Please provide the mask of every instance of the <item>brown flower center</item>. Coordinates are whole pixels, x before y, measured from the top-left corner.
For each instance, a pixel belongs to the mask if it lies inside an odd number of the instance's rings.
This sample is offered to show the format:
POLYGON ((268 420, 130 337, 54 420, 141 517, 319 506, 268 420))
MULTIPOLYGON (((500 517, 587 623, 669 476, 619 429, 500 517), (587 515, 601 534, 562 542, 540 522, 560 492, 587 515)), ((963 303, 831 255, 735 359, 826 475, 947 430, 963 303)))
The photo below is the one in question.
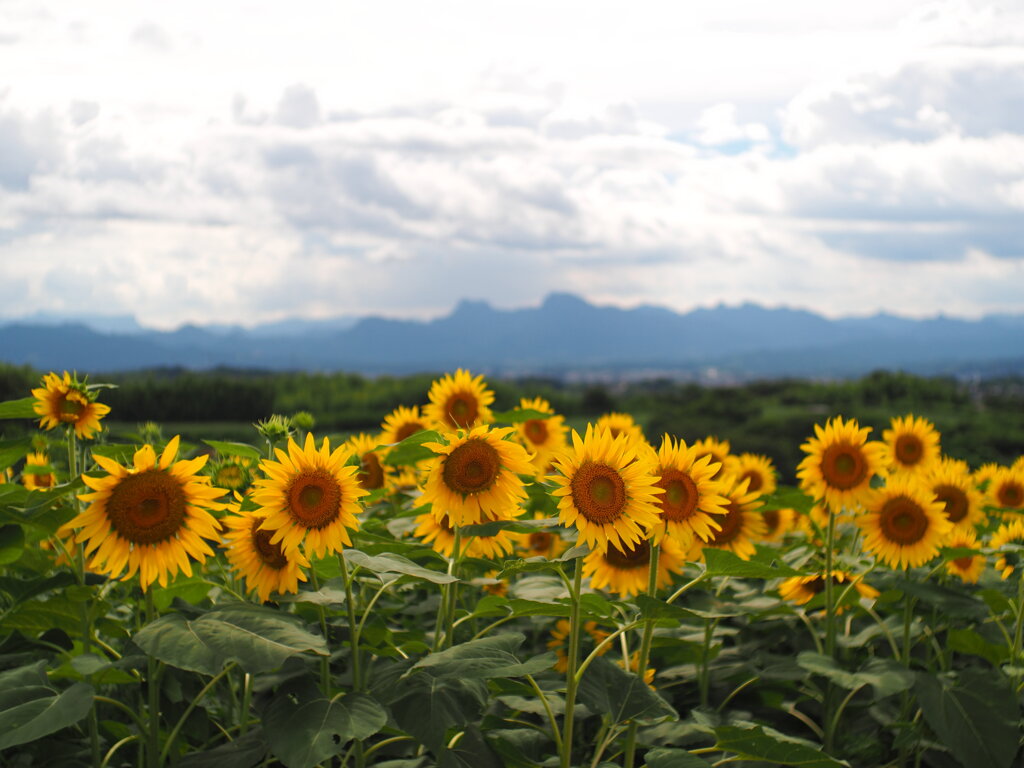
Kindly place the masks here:
POLYGON ((743 512, 741 506, 733 501, 724 507, 727 511, 724 516, 716 516, 715 520, 721 527, 719 531, 713 531, 707 545, 719 547, 729 543, 740 537, 744 527, 743 512))
POLYGON ((449 426, 466 428, 475 423, 478 417, 479 409, 477 400, 471 393, 458 393, 451 396, 445 403, 444 413, 449 426))
POLYGON ((650 561, 650 546, 648 540, 641 540, 633 545, 623 542, 624 549, 610 542, 606 551, 603 556, 606 562, 612 567, 624 570, 646 568, 650 561))
POLYGON ((578 469, 572 479, 570 485, 573 503, 579 511, 589 522, 600 525, 611 523, 620 517, 626 503, 626 494, 625 483, 617 471, 608 465, 586 460, 578 469))
POLYGON ((396 432, 396 442, 400 442, 425 428, 419 421, 409 421, 400 426, 396 432))
POLYGON ((968 557, 955 558, 953 562, 958 569, 965 571, 971 568, 974 558, 973 556, 966 556, 968 557))
POLYGON ((863 453, 859 447, 846 444, 836 444, 828 447, 823 454, 820 467, 823 478, 827 485, 842 490, 847 490, 857 487, 867 479, 867 462, 863 453))
POLYGON ((287 494, 289 514, 298 524, 308 529, 321 529, 331 524, 339 515, 341 503, 341 489, 337 480, 330 472, 323 468, 314 468, 303 471, 294 478, 287 494))
POLYGON ((748 492, 755 492, 760 490, 764 485, 764 480, 762 474, 758 471, 754 469, 748 469, 739 477, 739 481, 749 480, 748 492))
POLYGON ((663 518, 669 521, 679 522, 684 521, 693 516, 697 511, 699 496, 697 486, 691 477, 686 473, 674 468, 667 468, 662 474, 655 486, 664 489, 658 500, 663 518))
POLYGON ((180 482, 163 470, 151 469, 140 473, 126 476, 113 488, 106 504, 106 512, 113 528, 121 537, 135 544, 154 544, 171 539, 183 525, 187 503, 185 492, 180 482))
POLYGON ((896 496, 886 501, 881 510, 879 520, 881 530, 885 539, 890 542, 902 546, 912 545, 922 540, 928 531, 929 521, 925 512, 919 504, 905 496, 896 496))
POLYGON ((957 523, 965 518, 968 512, 968 499, 966 493, 960 488, 953 485, 945 484, 941 484, 933 489, 937 499, 945 505, 945 513, 949 521, 953 523, 957 523))
POLYGON ((382 488, 384 485, 384 471, 381 463, 377 455, 371 451, 363 454, 360 460, 360 470, 357 474, 358 481, 363 489, 370 491, 382 488))
POLYGON ((255 518, 251 528, 251 537, 254 550, 261 560, 266 566, 275 570, 280 570, 288 566, 288 560, 279 544, 271 543, 273 532, 259 529, 263 521, 261 518, 255 518))
POLYGON ((1021 506, 1024 501, 1024 488, 1018 483, 1012 480, 1003 483, 999 488, 997 492, 997 499, 1001 507, 1015 508, 1021 506))
POLYGON ((711 479, 717 479, 721 477, 725 468, 725 459, 713 452, 709 451, 697 457, 697 461, 705 457, 709 457, 710 459, 709 465, 719 464, 719 469, 711 477, 711 479))
POLYGON ((524 433, 529 442, 535 445, 543 445, 548 441, 549 434, 545 419, 530 419, 525 422, 524 427, 524 433))
POLYGON ((897 461, 902 465, 907 467, 911 467, 917 464, 923 459, 924 453, 924 447, 921 441, 916 435, 910 434, 902 434, 896 439, 894 449, 894 455, 897 461))
POLYGON ((529 534, 528 541, 528 551, 541 555, 545 555, 551 551, 554 541, 554 535, 548 532, 541 531, 529 534))
POLYGON ((442 476, 445 484, 451 490, 464 496, 483 492, 489 489, 497 479, 500 469, 500 457, 497 450, 487 441, 479 438, 473 438, 454 448, 444 461, 442 476))
POLYGON ((767 535, 771 535, 776 532, 781 524, 781 516, 778 509, 762 510, 762 516, 767 526, 767 535))

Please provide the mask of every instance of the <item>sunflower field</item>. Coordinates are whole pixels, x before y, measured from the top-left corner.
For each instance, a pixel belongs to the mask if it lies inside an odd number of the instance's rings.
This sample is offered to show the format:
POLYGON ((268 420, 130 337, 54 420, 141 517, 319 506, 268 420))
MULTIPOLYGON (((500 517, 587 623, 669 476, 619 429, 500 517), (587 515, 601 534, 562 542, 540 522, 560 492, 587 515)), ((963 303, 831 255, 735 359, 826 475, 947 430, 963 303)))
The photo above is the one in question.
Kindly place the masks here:
POLYGON ((0 403, 0 418, 39 427, 26 436, 0 440, 0 765, 217 768, 347 766, 397 768, 802 766, 806 768, 909 766, 1009 768, 1021 764, 1024 629, 1024 461, 974 466, 945 452, 933 422, 911 413, 872 428, 838 413, 822 420, 801 446, 795 485, 782 485, 772 460, 711 436, 688 443, 669 435, 646 435, 630 414, 610 412, 576 431, 541 397, 523 398, 513 410, 493 411, 494 393, 483 377, 461 370, 434 380, 422 400, 381 415, 380 431, 337 438, 316 434, 313 415, 272 416, 255 424, 250 442, 166 438, 158 424, 145 423, 130 441, 114 441, 106 427, 108 386, 52 372, 24 397, 0 403))

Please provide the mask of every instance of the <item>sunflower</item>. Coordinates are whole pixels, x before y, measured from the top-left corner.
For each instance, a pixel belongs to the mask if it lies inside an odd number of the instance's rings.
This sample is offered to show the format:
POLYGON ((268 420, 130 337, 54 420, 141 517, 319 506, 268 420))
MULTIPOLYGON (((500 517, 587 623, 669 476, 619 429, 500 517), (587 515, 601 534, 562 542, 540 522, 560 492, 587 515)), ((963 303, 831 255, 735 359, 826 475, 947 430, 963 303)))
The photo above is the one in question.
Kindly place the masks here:
MULTIPOLYGON (((623 659, 619 659, 616 664, 623 669, 639 676, 639 651, 634 651, 630 656, 630 660, 628 668, 623 659)), ((644 671, 643 678, 648 687, 654 689, 653 680, 656 670, 648 666, 644 671)))
POLYGON ((686 547, 694 536, 705 542, 719 527, 717 519, 725 513, 725 505, 729 502, 721 493, 721 485, 711 479, 721 468, 707 456, 700 457, 695 446, 687 447, 685 441, 676 442, 671 436, 665 434, 656 457, 654 472, 657 487, 664 489, 657 501, 667 534, 686 547))
POLYGON ((242 511, 234 504, 232 513, 220 519, 226 528, 226 556, 233 569, 243 577, 249 589, 255 589, 261 602, 267 601, 272 593, 298 593, 298 581, 306 581, 307 577, 302 569, 310 566, 309 561, 296 549, 289 554, 284 551, 280 544, 271 542, 272 532, 261 528, 265 516, 252 511, 242 511))
POLYGON ((1002 467, 998 463, 990 462, 981 466, 972 473, 972 479, 976 487, 980 490, 985 491, 994 476, 1002 467))
POLYGON ((147 444, 135 452, 132 467, 127 467, 96 453, 93 460, 109 474, 99 478, 83 475, 83 482, 94 491, 77 497, 89 506, 68 523, 68 527, 79 529, 74 541, 83 545, 90 570, 116 577, 127 567, 126 580, 139 571, 143 591, 156 580, 165 587, 169 577, 181 572, 192 576, 190 557, 202 562, 214 552, 203 539, 217 539, 216 521, 208 510, 224 508, 215 499, 225 494, 224 490, 210 485, 209 478, 196 474, 208 460, 206 455, 175 462, 180 439, 176 436, 167 445, 158 459, 152 446, 147 444))
POLYGON ((721 480, 727 470, 727 465, 731 456, 731 447, 728 440, 721 440, 713 436, 708 436, 693 443, 697 458, 709 457, 712 464, 718 464, 719 468, 711 479, 721 480))
MULTIPOLYGON (((592 551, 583 560, 583 576, 591 579, 591 587, 595 589, 607 589, 625 598, 642 593, 648 589, 652 542, 644 538, 632 545, 628 544, 621 548, 611 542, 604 551, 592 551)), ((659 589, 670 584, 674 573, 680 572, 685 564, 685 553, 682 547, 670 538, 666 537, 662 541, 658 561, 656 584, 659 589)))
POLYGON ((55 373, 48 373, 43 377, 42 386, 31 391, 36 400, 33 406, 35 413, 40 416, 39 426, 49 431, 61 424, 72 426, 78 438, 91 439, 101 428, 99 420, 110 411, 109 407, 95 401, 95 395, 84 382, 80 382, 65 371, 62 378, 55 373))
MULTIPOLYGON (((568 548, 567 544, 557 532, 539 529, 535 529, 529 533, 515 534, 513 536, 517 544, 518 549, 522 552, 524 557, 544 557, 552 560, 557 557, 568 548)), ((543 513, 535 513, 534 519, 545 519, 543 513)))
POLYGON ((398 443, 416 433, 429 428, 428 422, 425 416, 421 416, 417 405, 410 408, 403 406, 399 406, 385 418, 381 426, 383 443, 388 444, 398 443))
POLYGON ((493 420, 489 405, 494 401, 494 393, 486 388, 482 374, 473 378, 468 370, 458 369, 454 375, 450 374, 433 382, 428 395, 430 402, 425 409, 426 418, 443 431, 453 431, 457 429, 469 429, 493 420))
POLYGON ((351 437, 345 442, 343 447, 359 460, 359 469, 356 477, 362 488, 368 492, 386 487, 388 470, 382 460, 386 454, 386 449, 373 450, 382 443, 383 438, 361 433, 351 437))
POLYGON ((987 489, 988 502, 991 506, 1015 512, 1024 512, 1024 471, 1016 470, 1012 468, 1001 467, 993 475, 987 489))
POLYGON ((944 510, 948 520, 960 529, 973 531, 974 527, 986 520, 982 504, 982 494, 975 488, 970 474, 953 462, 940 461, 934 464, 921 479, 922 484, 932 492, 944 506, 944 510))
POLYGON ((883 439, 889 450, 890 470, 897 472, 917 472, 925 470, 941 456, 940 444, 940 435, 931 422, 923 418, 909 415, 905 417, 896 417, 891 420, 891 428, 883 431, 883 439))
MULTIPOLYGON (((985 566, 985 557, 979 552, 975 555, 968 555, 950 560, 946 563, 946 568, 949 573, 957 576, 966 583, 977 583, 985 566)), ((979 549, 975 531, 955 527, 945 545, 951 548, 961 548, 975 550, 979 549)))
POLYGON ((629 444, 646 442, 642 429, 635 421, 630 414, 613 412, 602 415, 595 424, 596 429, 605 429, 610 432, 613 438, 624 434, 629 444))
MULTIPOLYGON (((414 534, 440 554, 446 557, 452 557, 454 553, 455 535, 448 515, 444 513, 437 515, 431 511, 416 517, 417 526, 414 534)), ((503 529, 492 536, 481 536, 463 535, 461 556, 495 559, 511 554, 515 547, 514 535, 503 529)), ((489 518, 480 522, 492 522, 499 518, 489 518)))
POLYGON ((460 430, 447 435, 447 444, 428 442, 423 445, 438 454, 430 467, 419 503, 433 505, 435 514, 448 514, 452 524, 462 526, 480 523, 486 518, 509 518, 517 516, 520 504, 527 496, 520 475, 530 475, 534 471, 523 446, 506 439, 515 429, 510 427, 494 429, 481 425, 469 431, 460 430))
POLYGON ((646 538, 646 531, 654 530, 659 520, 657 497, 663 491, 655 485, 657 478, 652 474, 653 462, 630 445, 625 434, 613 439, 610 432, 588 425, 584 439, 574 430, 572 434, 573 450, 560 455, 554 462, 558 473, 549 478, 559 486, 551 494, 559 498, 558 505, 561 523, 566 527, 575 525, 579 532, 579 540, 589 544, 592 549, 603 550, 609 542, 625 547, 646 538))
POLYGON ((47 490, 56 484, 56 477, 53 471, 48 458, 45 453, 33 452, 27 455, 22 473, 22 483, 27 490, 47 490))
POLYGON ((999 552, 1006 544, 1024 546, 1024 520, 1017 519, 1003 524, 994 532, 988 545, 997 552, 997 559, 994 567, 1000 574, 1002 579, 1006 580, 1021 563, 1021 551, 1016 549, 999 552))
POLYGON ((542 398, 527 399, 521 398, 519 409, 528 409, 550 414, 547 418, 526 419, 517 426, 518 439, 533 455, 532 464, 541 472, 546 469, 553 454, 564 449, 567 444, 567 428, 561 415, 555 414, 549 403, 542 398))
MULTIPOLYGON (((570 625, 568 619, 559 619, 551 632, 551 637, 546 646, 555 652, 556 656, 555 670, 563 674, 567 671, 568 659, 565 648, 566 648, 570 630, 570 625)), ((609 633, 599 627, 596 621, 586 621, 582 628, 593 641, 596 647, 608 637, 609 633)), ((609 650, 610 646, 605 646, 597 655, 603 655, 609 650)))
POLYGON ((866 512, 855 520, 864 532, 864 547, 892 568, 906 568, 920 566, 934 557, 954 526, 946 517, 944 504, 937 499, 934 493, 912 476, 896 475, 889 477, 885 487, 874 491, 865 504, 866 512))
POLYGON ((771 459, 767 456, 749 453, 745 453, 738 456, 730 456, 727 461, 726 473, 733 475, 737 480, 750 479, 748 491, 766 495, 773 493, 777 487, 777 473, 771 459))
POLYGON ((228 456, 210 465, 209 474, 214 484, 232 491, 242 492, 252 483, 253 463, 250 458, 235 456, 228 456))
POLYGON ((782 540, 786 534, 796 526, 797 512, 791 508, 775 508, 771 509, 761 510, 761 516, 765 523, 766 529, 763 540, 767 542, 777 542, 782 540))
MULTIPOLYGON (((799 576, 788 578, 781 583, 778 589, 781 598, 797 605, 803 605, 809 602, 816 596, 823 593, 826 587, 826 581, 821 573, 808 576, 799 576)), ((832 582, 835 587, 840 587, 844 584, 852 581, 855 589, 862 598, 873 599, 878 597, 880 593, 875 589, 864 583, 861 576, 853 577, 850 573, 840 570, 832 570, 832 582)))
POLYGON ((764 538, 767 528, 764 518, 757 510, 763 503, 759 498, 760 494, 748 491, 749 480, 743 480, 726 487, 724 495, 728 502, 725 506, 726 515, 715 519, 721 528, 713 533, 704 546, 728 550, 747 561, 756 551, 753 541, 764 538))
POLYGON ((803 490, 816 499, 823 500, 835 513, 845 509, 854 509, 870 491, 871 479, 885 467, 887 449, 883 443, 866 441, 871 428, 860 428, 855 418, 845 422, 841 416, 828 421, 825 428, 815 424, 815 436, 800 447, 808 454, 801 462, 797 472, 803 490))
POLYGON ((400 467, 397 471, 385 472, 385 480, 389 493, 411 496, 417 492, 425 474, 415 467, 400 467))
POLYGON ((357 467, 345 464, 351 455, 345 447, 338 447, 332 453, 328 439, 324 438, 318 451, 312 433, 307 433, 302 449, 292 438, 288 440, 287 451, 274 449, 278 460, 263 460, 259 466, 268 477, 256 479, 252 498, 266 517, 260 529, 272 532, 271 544, 280 544, 289 555, 302 544, 307 552, 323 558, 328 552, 339 553, 345 545, 352 545, 348 530, 358 528, 357 514, 362 510, 358 499, 367 494, 358 481, 357 467))

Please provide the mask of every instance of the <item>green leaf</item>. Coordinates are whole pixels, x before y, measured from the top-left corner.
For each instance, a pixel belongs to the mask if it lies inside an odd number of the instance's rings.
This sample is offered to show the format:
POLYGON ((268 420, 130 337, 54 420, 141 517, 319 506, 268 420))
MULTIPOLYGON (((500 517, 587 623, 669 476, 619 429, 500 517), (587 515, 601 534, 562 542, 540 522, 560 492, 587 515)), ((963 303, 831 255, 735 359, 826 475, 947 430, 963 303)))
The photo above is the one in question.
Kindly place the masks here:
POLYGON ((873 658, 858 672, 852 673, 842 669, 831 657, 805 650, 798 655, 797 662, 800 667, 825 677, 837 685, 848 690, 852 690, 869 685, 874 689, 876 697, 880 698, 911 689, 914 684, 914 674, 892 659, 873 658))
POLYGON ((204 600, 214 584, 197 574, 190 577, 180 576, 166 587, 151 587, 154 591, 153 595, 154 603, 158 610, 162 612, 168 609, 175 598, 179 598, 192 605, 197 605, 204 600))
POLYGON ((268 750, 261 729, 252 730, 245 736, 223 744, 213 749, 202 752, 193 752, 181 758, 176 765, 181 768, 252 768, 263 760, 268 750))
POLYGON ((32 449, 31 437, 14 439, 0 441, 0 471, 6 470, 9 467, 26 456, 32 449))
POLYGON ((487 731, 487 736, 491 745, 501 758, 506 768, 534 768, 552 751, 549 737, 532 729, 495 729, 487 731))
POLYGON ((64 630, 70 634, 77 634, 81 629, 81 615, 78 605, 63 595, 55 595, 47 600, 31 600, 21 603, 5 616, 0 624, 0 632, 4 633, 16 630, 31 636, 56 628, 64 630))
POLYGON ((36 398, 31 396, 22 399, 0 402, 0 419, 10 419, 39 418, 34 409, 36 398))
POLYGON ((277 669, 289 657, 308 652, 326 656, 328 651, 324 638, 307 632, 297 618, 277 611, 257 606, 233 605, 210 611, 191 621, 178 614, 164 616, 142 628, 134 637, 136 644, 149 654, 172 666, 209 675, 216 674, 228 660, 235 660, 249 673, 263 672, 277 669))
POLYGON ((263 459, 264 455, 256 448, 248 444, 236 442, 209 440, 203 439, 204 442, 215 450, 221 457, 226 456, 232 456, 250 459, 257 462, 263 459))
POLYGON ((731 551, 713 548, 704 548, 703 552, 709 576, 734 576, 742 578, 751 578, 768 579, 804 575, 801 571, 796 570, 780 562, 773 564, 755 559, 743 560, 731 551))
POLYGON ((988 641, 975 631, 968 629, 951 629, 947 636, 947 647, 951 650, 961 653, 965 653, 981 657, 987 660, 995 666, 999 666, 1010 658, 1010 651, 1005 644, 992 643, 988 641))
POLYGON ((476 725, 469 725, 464 731, 454 746, 445 750, 439 755, 438 768, 508 768, 490 746, 476 725))
POLYGON ((353 549, 346 549, 343 554, 347 562, 378 574, 404 574, 424 579, 436 584, 444 584, 458 581, 457 578, 448 574, 430 570, 418 565, 410 560, 397 554, 385 553, 378 555, 369 555, 359 550, 353 549))
POLYGON ((390 704, 390 710, 398 726, 436 754, 441 752, 447 742, 446 734, 449 728, 461 726, 478 719, 489 697, 485 681, 474 679, 461 680, 429 677, 421 672, 413 676, 404 679, 402 685, 403 695, 390 704))
POLYGON ((733 617, 743 615, 744 611, 737 608, 724 608, 720 610, 704 610, 679 606, 641 594, 636 597, 635 601, 641 612, 641 618, 650 619, 672 619, 678 621, 686 621, 694 619, 709 619, 733 617))
POLYGON ((0 674, 0 691, 9 691, 17 688, 45 686, 47 679, 45 670, 47 665, 46 660, 40 660, 31 664, 5 671, 0 674))
POLYGON ((545 518, 543 519, 519 519, 497 520, 475 525, 465 526, 461 529, 463 533, 474 536, 488 537, 493 536, 503 530, 519 533, 532 533, 540 529, 556 527, 560 525, 558 518, 545 518))
POLYGON ((650 768, 708 768, 709 763, 683 749, 669 748, 655 748, 647 752, 645 756, 646 765, 650 768))
POLYGON ((717 740, 714 748, 724 751, 734 753, 742 759, 765 762, 775 765, 796 766, 803 768, 843 768, 849 765, 844 761, 838 761, 806 742, 788 737, 776 732, 769 733, 762 727, 746 728, 734 726, 721 726, 713 729, 717 740))
POLYGON ((17 697, 5 697, 4 705, 0 711, 0 750, 37 740, 76 723, 87 715, 92 706, 94 692, 92 686, 85 683, 77 683, 57 695, 47 689, 38 687, 17 689, 7 694, 23 691, 29 694, 19 701, 17 697), (51 695, 37 696, 39 689, 51 695))
MULTIPOLYGON (((389 449, 382 462, 388 465, 397 466, 412 465, 424 460, 434 458, 438 455, 432 450, 422 445, 427 442, 442 442, 441 434, 433 430, 424 430, 413 434, 396 444, 389 449)), ((386 448, 389 446, 383 445, 377 448, 386 448)))
POLYGON ((814 500, 798 488, 786 486, 779 486, 775 492, 761 497, 766 510, 791 508, 802 514, 809 513, 814 504, 814 500))
POLYGON ((641 724, 652 724, 668 719, 678 719, 678 715, 673 707, 658 695, 638 676, 628 672, 602 657, 597 657, 584 672, 578 690, 579 701, 595 714, 609 717, 614 724, 633 720, 641 724))
POLYGON ((953 589, 936 584, 920 581, 914 581, 907 579, 899 579, 896 583, 897 587, 907 594, 913 595, 922 601, 939 609, 946 616, 970 618, 988 618, 988 609, 985 603, 965 591, 953 589))
POLYGON ((406 675, 421 672, 434 678, 468 679, 486 679, 500 677, 513 677, 536 674, 551 668, 556 660, 554 653, 546 653, 535 656, 523 663, 513 652, 525 642, 525 636, 519 633, 506 633, 467 642, 439 652, 431 654, 418 661, 406 675))
POLYGON ((493 421, 497 423, 515 424, 530 420, 544 420, 552 418, 554 414, 547 413, 533 409, 527 409, 517 408, 512 410, 492 413, 493 421))
POLYGON ((21 526, 16 524, 0 526, 0 565, 5 565, 16 562, 21 556, 24 550, 25 544, 25 537, 24 532, 21 526))
POLYGON ((339 699, 328 700, 322 696, 315 683, 309 677, 288 682, 276 692, 262 715, 264 731, 272 752, 289 768, 310 768, 343 751, 347 743, 353 739, 365 739, 381 730, 387 722, 387 713, 375 700, 366 695, 350 693, 339 699))
POLYGON ((926 673, 918 673, 915 689, 925 720, 937 737, 964 766, 989 766, 993 768, 1008 768, 1012 765, 1019 746, 1019 709, 1015 695, 1004 679, 997 679, 989 670, 965 669, 959 673, 958 679, 926 673))

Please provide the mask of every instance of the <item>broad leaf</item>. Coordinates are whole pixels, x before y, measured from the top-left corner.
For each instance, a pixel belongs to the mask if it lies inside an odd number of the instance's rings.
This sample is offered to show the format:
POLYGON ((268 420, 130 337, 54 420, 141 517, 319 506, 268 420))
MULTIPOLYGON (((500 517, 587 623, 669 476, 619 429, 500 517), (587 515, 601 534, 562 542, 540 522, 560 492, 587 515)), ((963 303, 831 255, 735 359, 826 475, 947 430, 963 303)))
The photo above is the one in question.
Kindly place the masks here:
POLYGON ((250 459, 257 462, 264 458, 264 455, 256 448, 248 444, 243 443, 212 440, 204 440, 205 443, 213 448, 221 457, 228 456, 232 456, 250 459))
POLYGON ((0 441, 0 472, 1 472, 26 456, 32 449, 31 438, 26 437, 16 439, 0 441))
POLYGON ((5 565, 13 563, 19 559, 24 551, 25 543, 25 537, 24 532, 21 526, 16 524, 11 524, 0 526, 0 565, 5 565))
POLYGON ((549 669, 554 665, 556 659, 554 653, 546 653, 534 656, 523 663, 513 652, 525 641, 525 636, 518 633, 506 633, 472 641, 426 656, 414 665, 407 674, 419 672, 437 678, 466 679, 486 679, 500 677, 513 677, 536 674, 549 669))
POLYGON ((842 768, 849 765, 844 761, 838 761, 806 742, 790 738, 776 732, 769 733, 762 727, 746 728, 734 726, 720 726, 713 729, 717 740, 714 748, 727 752, 734 753, 742 759, 765 762, 775 765, 786 766, 799 766, 803 768, 842 768))
POLYGON ((781 562, 777 562, 773 564, 753 559, 744 561, 731 551, 713 548, 704 548, 703 552, 709 576, 733 576, 743 578, 751 578, 768 579, 803 575, 801 571, 796 570, 781 562))
POLYGON ((708 768, 709 763, 683 749, 671 748, 656 748, 646 752, 645 761, 648 768, 708 768))
POLYGON ((583 675, 578 690, 579 701, 595 714, 609 717, 614 724, 633 720, 642 724, 649 724, 668 719, 677 719, 678 715, 671 705, 654 692, 640 677, 624 670, 605 658, 599 657, 594 659, 583 675))
POLYGON ((386 465, 401 466, 411 465, 429 459, 435 458, 437 454, 432 450, 423 446, 424 443, 441 441, 441 436, 439 432, 432 430, 424 430, 413 434, 391 447, 384 445, 376 447, 389 449, 383 460, 386 465))
POLYGON ((914 685, 914 675, 893 659, 873 659, 859 671, 855 673, 844 670, 830 657, 810 651, 805 651, 799 654, 797 661, 800 667, 825 677, 837 685, 848 690, 852 690, 865 686, 871 686, 879 698, 908 690, 914 685))
POLYGON ((0 750, 37 740, 76 723, 87 715, 92 706, 94 692, 92 686, 85 683, 76 683, 58 695, 45 688, 24 688, 6 692, 4 704, 0 710, 0 750), (32 691, 21 701, 8 695, 18 691, 32 691), (36 695, 40 690, 50 695, 36 695))
POLYGON ((40 418, 33 408, 37 398, 32 397, 27 397, 22 399, 0 402, 0 419, 40 418))
POLYGON ((359 550, 353 549, 345 549, 344 556, 348 564, 357 566, 378 574, 405 574, 426 580, 436 584, 443 584, 458 581, 456 577, 443 573, 427 569, 400 555, 385 553, 377 555, 369 555, 359 550))
POLYGON ((177 763, 178 768, 250 768, 262 762, 267 752, 267 745, 260 729, 256 728, 243 737, 203 752, 193 752, 181 758, 177 763))

